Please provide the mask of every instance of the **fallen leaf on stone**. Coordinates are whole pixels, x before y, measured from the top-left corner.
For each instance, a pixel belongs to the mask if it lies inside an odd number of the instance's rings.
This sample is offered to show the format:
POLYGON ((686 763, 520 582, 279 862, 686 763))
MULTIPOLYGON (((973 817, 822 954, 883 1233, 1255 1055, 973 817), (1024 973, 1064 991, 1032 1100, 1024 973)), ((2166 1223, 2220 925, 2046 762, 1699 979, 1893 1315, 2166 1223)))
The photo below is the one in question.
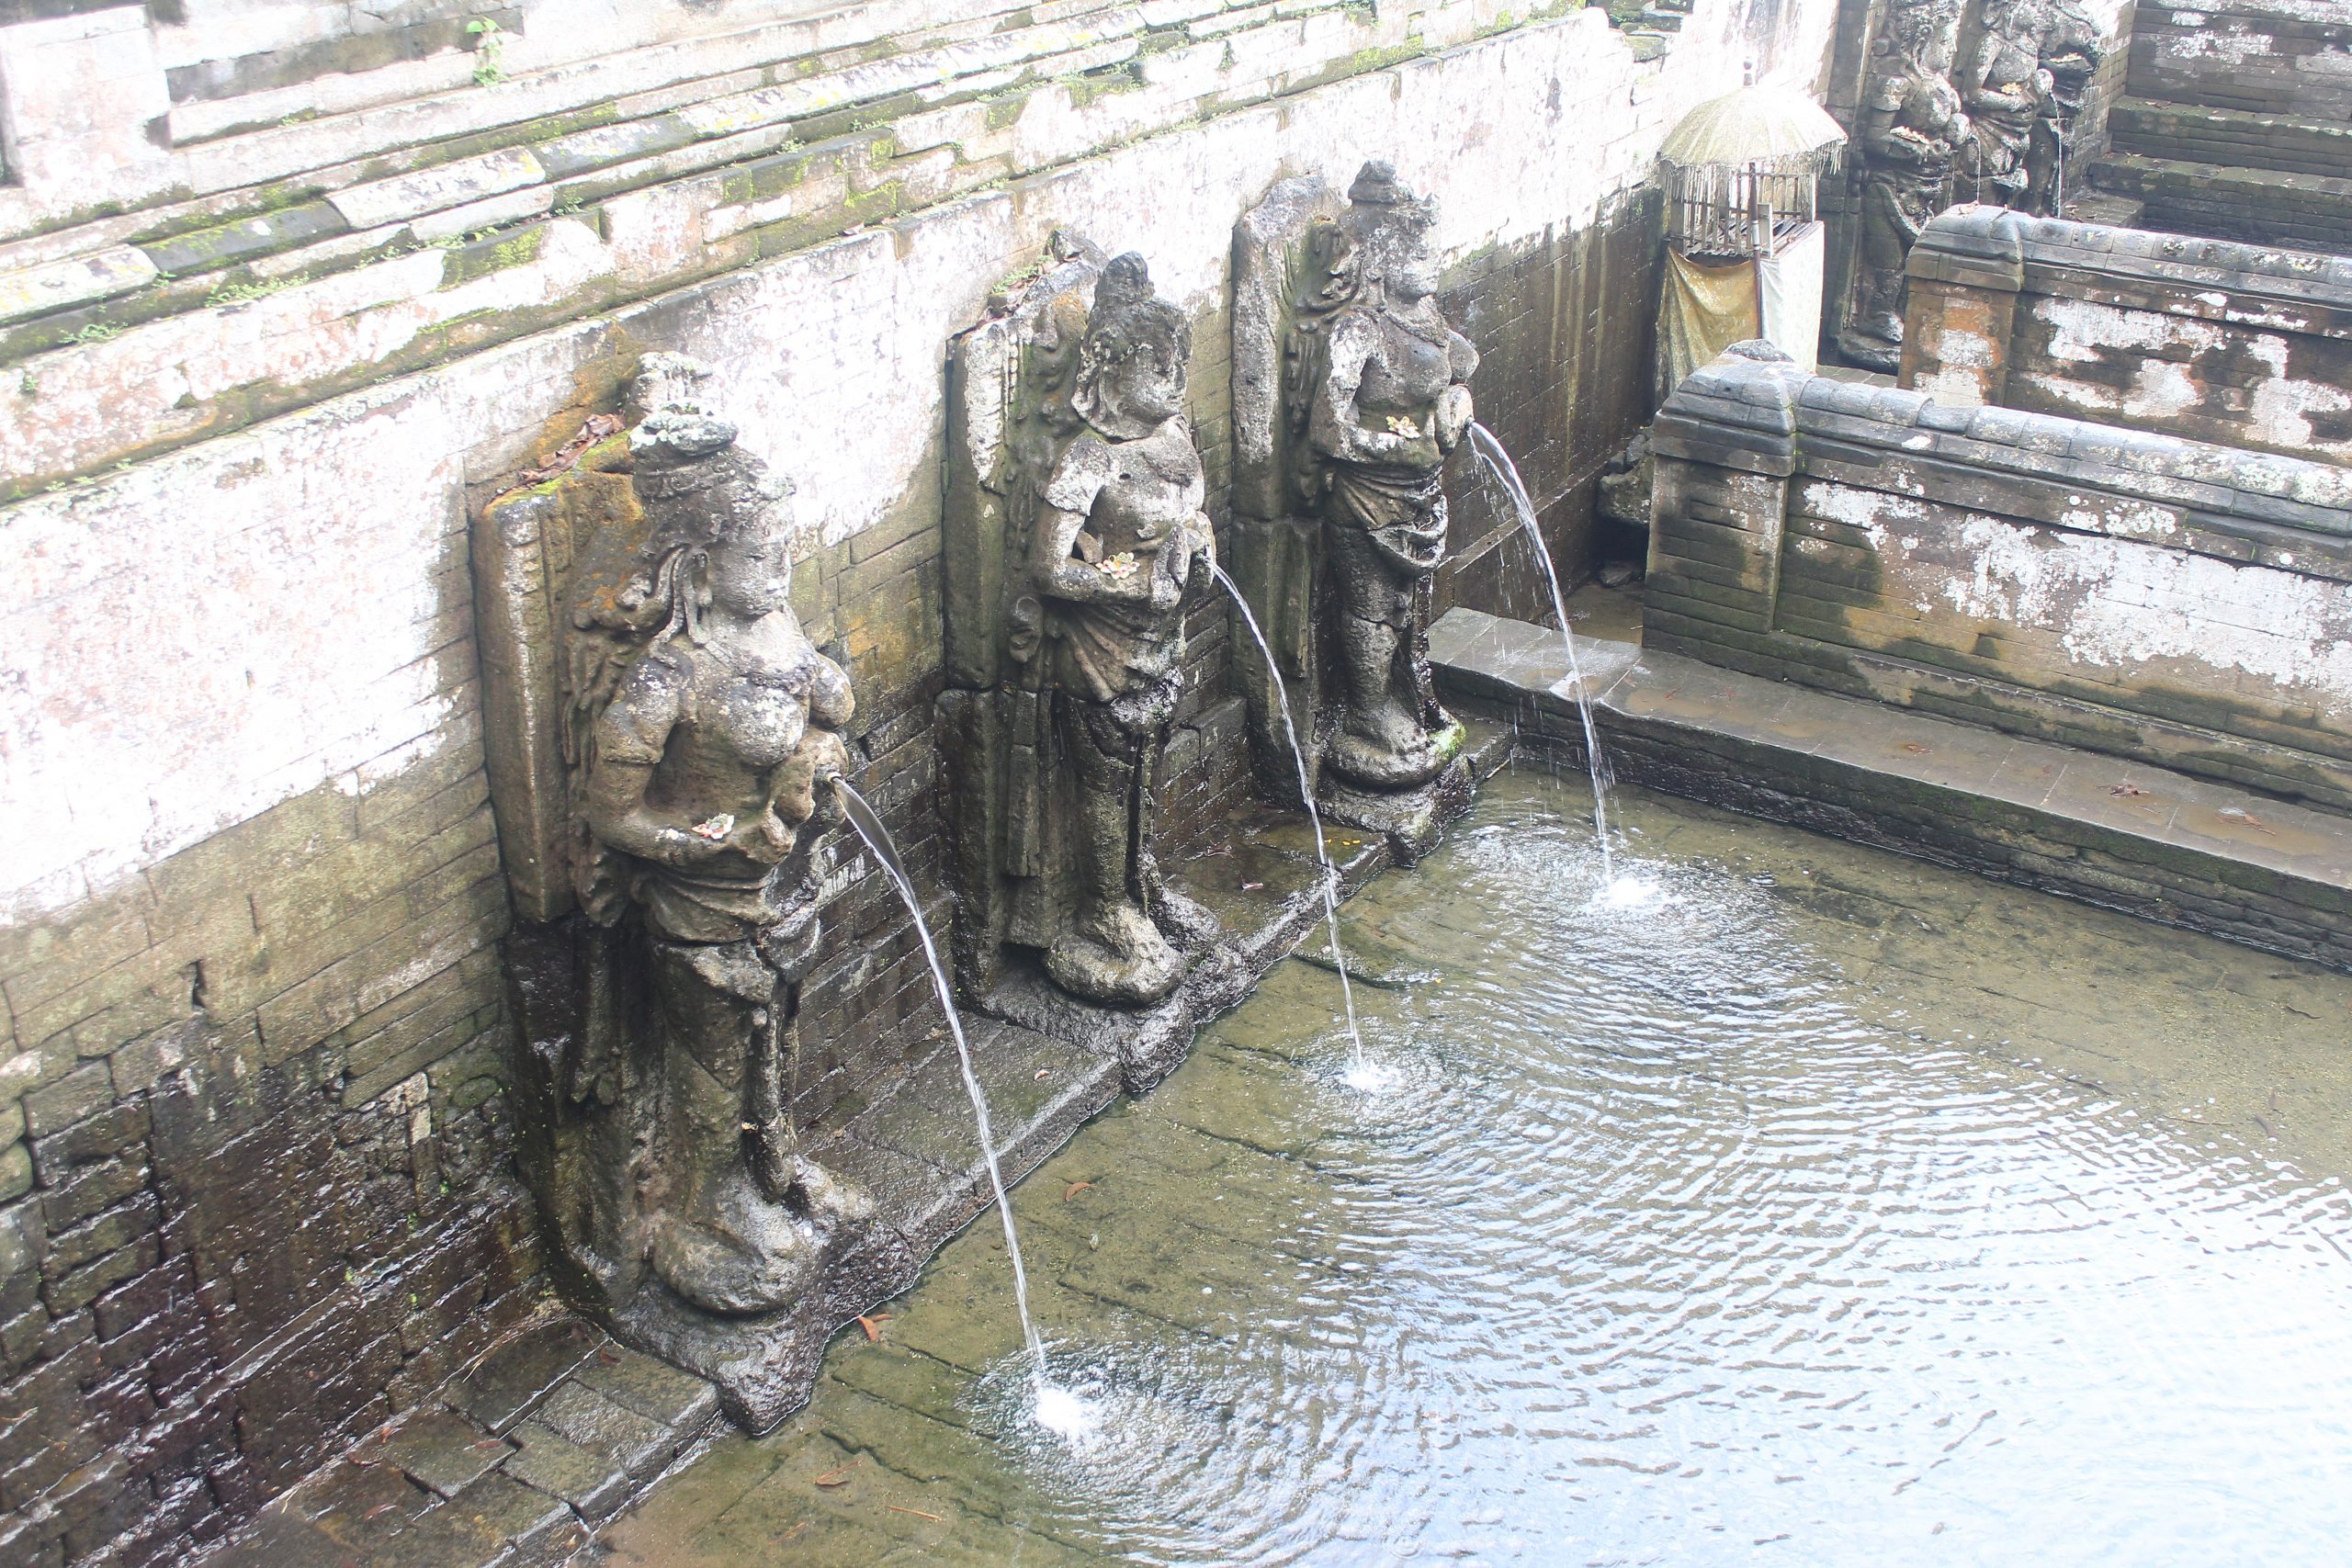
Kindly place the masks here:
POLYGON ((2254 814, 2238 807, 2225 807, 2220 809, 2216 814, 2222 818, 2245 825, 2267 834, 2275 832, 2265 820, 2254 814))
POLYGON ((850 1472, 858 1467, 862 1461, 854 1459, 847 1463, 815 1479, 813 1484, 820 1488, 833 1488, 845 1484, 850 1472))
POLYGON ((2111 786, 2109 793, 2113 796, 2145 796, 2149 792, 2141 787, 2127 782, 2111 786))
POLYGON ((1922 754, 1929 752, 1932 749, 1925 744, 1915 742, 1903 742, 1900 749, 1906 752, 1917 754, 1922 754))
POLYGON ((886 1313, 859 1315, 856 1320, 870 1343, 878 1343, 881 1338, 880 1323, 888 1320, 893 1315, 886 1313))
POLYGON ((1079 1192, 1091 1189, 1096 1185, 1090 1181, 1081 1180, 1069 1183, 1066 1189, 1063 1201, 1067 1203, 1075 1198, 1079 1192))

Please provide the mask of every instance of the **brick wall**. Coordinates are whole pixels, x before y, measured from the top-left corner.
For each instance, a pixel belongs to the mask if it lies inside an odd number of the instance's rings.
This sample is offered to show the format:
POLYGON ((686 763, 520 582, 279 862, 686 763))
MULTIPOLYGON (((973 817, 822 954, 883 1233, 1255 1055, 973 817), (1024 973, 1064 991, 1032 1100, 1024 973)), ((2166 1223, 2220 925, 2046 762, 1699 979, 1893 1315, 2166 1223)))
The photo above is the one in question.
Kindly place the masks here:
MULTIPOLYGON (((1663 245, 1663 206, 1655 190, 1644 188, 1617 200, 1589 226, 1550 232, 1531 244, 1481 255, 1462 266, 1442 296, 1442 306, 1480 347, 1481 362, 1472 387, 1479 419, 1504 443, 1525 484, 1565 588, 1572 587, 1591 567, 1593 504, 1600 471, 1652 415, 1652 360, 1663 245)), ((1548 591, 1513 510, 1466 447, 1456 456, 1449 478, 1453 555, 1436 581, 1437 610, 1464 604, 1546 624, 1554 617, 1548 591)))
POLYGON ((2177 6, 2151 0, 2138 8, 2132 37, 2127 90, 2135 97, 2344 124, 2352 121, 2352 17, 2321 0, 2228 0, 2218 6, 2177 6))
POLYGON ((1973 206, 1939 215, 1912 249, 1902 381, 1949 407, 1991 405, 2089 419, 2134 429, 2341 463, 2352 463, 2352 260, 2049 220, 1973 206))
POLYGON ((1727 355, 1684 383, 1653 426, 1659 463, 1645 645, 2239 783, 2340 810, 2352 802, 2352 474, 2342 468, 2004 409, 1945 409, 1915 393, 1849 384, 1727 355))
MULTIPOLYGON (((1637 187, 1667 124, 1738 80, 1749 6, 1703 0, 1665 61, 1641 63, 1596 13, 1510 26, 1492 4, 1216 17, 1212 4, 1153 7, 1148 65, 1110 84, 1009 74, 985 99, 892 98, 887 129, 801 113, 597 169, 580 211, 487 223, 388 255, 325 229, 190 278, 148 256, 130 219, 0 242, 1 351, 0 430, 28 497, 0 511, 9 680, 0 683, 0 1560, 170 1559, 424 1390, 538 1291, 537 1250, 504 1153, 508 1049, 498 943, 511 932, 483 780, 467 531, 481 504, 613 401, 638 353, 672 348, 714 365, 751 449, 796 481, 813 550, 796 580, 800 611, 856 682, 860 768, 926 890, 944 887, 932 705, 941 687, 939 544, 944 343, 1067 222, 1109 250, 1138 249, 1199 330, 1193 391, 1216 509, 1230 482, 1223 316, 1231 222, 1283 173, 1387 156, 1438 198, 1453 304, 1497 348, 1479 391, 1573 552, 1580 476, 1636 412, 1596 396, 1647 327, 1637 187), (97 298, 48 309, 47 276, 97 298)), ((887 1075, 930 1004, 911 931, 871 876, 842 890, 807 999, 803 1112, 820 1120, 887 1075)), ((1167 827, 1177 844, 1244 786, 1224 613, 1195 610, 1167 827)), ((334 117, 198 145, 260 151, 365 128, 334 117)), ((1817 54, 1830 7, 1781 3, 1786 56, 1817 54)), ((1456 478, 1465 539, 1496 536, 1456 478)), ((424 171, 373 164, 376 185, 424 171)), ((1491 591, 1466 568, 1449 592, 1491 591)))

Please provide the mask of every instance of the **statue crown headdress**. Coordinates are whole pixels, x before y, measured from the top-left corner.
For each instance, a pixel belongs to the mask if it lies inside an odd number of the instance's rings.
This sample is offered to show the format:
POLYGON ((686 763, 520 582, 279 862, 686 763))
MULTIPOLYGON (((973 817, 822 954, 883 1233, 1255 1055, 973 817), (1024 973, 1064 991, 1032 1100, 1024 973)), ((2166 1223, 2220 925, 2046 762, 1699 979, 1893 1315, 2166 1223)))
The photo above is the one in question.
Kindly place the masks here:
POLYGON ((1435 201, 1417 195, 1398 178, 1394 165, 1386 160, 1367 160, 1347 191, 1354 227, 1365 230, 1394 230, 1417 234, 1428 229, 1435 219, 1435 201))
POLYGON ((754 456, 737 446, 738 426, 720 413, 710 392, 717 375, 707 364, 685 355, 660 352, 645 355, 625 398, 624 412, 634 422, 628 436, 635 489, 653 525, 651 544, 661 550, 766 534, 786 525, 776 503, 790 493, 790 484, 754 456))
POLYGON ((1138 343, 1154 342, 1176 360, 1189 357, 1191 332, 1189 321, 1178 309, 1156 297, 1144 257, 1130 251, 1109 261, 1097 281, 1081 355, 1081 374, 1096 372, 1124 358, 1138 343))

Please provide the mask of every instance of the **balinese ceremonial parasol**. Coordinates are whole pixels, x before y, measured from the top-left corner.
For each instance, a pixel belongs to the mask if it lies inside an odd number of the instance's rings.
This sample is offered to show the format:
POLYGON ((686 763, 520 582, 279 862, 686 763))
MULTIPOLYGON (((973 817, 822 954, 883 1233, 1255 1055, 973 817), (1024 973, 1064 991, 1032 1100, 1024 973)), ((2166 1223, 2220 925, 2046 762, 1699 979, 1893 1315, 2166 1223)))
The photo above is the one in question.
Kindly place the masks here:
POLYGON ((1658 153, 1662 160, 1687 169, 1705 165, 1725 165, 1770 175, 1816 174, 1833 163, 1846 138, 1844 130, 1817 103, 1792 88, 1751 84, 1699 106, 1686 115, 1667 138, 1658 153))

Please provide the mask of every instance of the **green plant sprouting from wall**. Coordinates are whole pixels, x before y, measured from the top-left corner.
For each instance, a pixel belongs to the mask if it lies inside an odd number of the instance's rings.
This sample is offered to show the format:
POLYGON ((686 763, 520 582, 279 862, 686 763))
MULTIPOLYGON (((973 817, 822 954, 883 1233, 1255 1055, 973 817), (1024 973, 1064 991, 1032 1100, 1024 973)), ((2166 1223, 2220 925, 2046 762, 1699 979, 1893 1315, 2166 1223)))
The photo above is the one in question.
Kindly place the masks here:
POLYGON ((475 17, 466 23, 465 31, 473 40, 477 62, 472 72, 472 80, 478 85, 488 86, 506 80, 503 54, 508 37, 496 20, 486 17, 475 17))

